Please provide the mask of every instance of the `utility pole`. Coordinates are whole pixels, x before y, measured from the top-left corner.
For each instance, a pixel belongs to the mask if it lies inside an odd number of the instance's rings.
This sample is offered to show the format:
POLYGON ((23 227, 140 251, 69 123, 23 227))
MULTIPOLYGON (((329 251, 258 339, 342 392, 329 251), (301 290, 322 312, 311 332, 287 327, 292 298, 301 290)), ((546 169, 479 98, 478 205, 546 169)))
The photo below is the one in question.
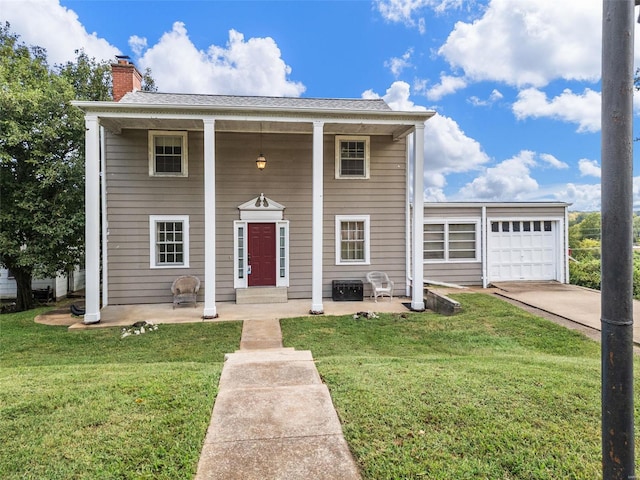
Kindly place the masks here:
POLYGON ((601 330, 602 411, 602 464, 604 480, 635 479, 634 450, 633 357, 633 261, 632 238, 633 202, 633 141, 632 126, 634 15, 634 6, 637 0, 603 0, 602 97, 601 159, 602 163, 601 193, 602 197, 601 330))

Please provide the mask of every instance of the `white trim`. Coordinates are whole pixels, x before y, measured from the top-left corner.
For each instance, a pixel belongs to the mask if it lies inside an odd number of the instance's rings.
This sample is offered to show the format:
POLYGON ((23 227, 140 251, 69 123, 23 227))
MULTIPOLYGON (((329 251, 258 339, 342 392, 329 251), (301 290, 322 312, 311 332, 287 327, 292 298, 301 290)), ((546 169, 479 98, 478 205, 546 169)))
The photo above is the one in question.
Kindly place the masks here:
POLYGON ((96 323, 100 321, 100 138, 99 121, 97 117, 92 115, 86 115, 85 120, 85 220, 85 314, 82 322, 86 324, 96 323))
POLYGON ((476 263, 481 262, 481 245, 480 241, 481 235, 481 220, 478 218, 467 218, 445 217, 439 218, 426 218, 423 225, 444 225, 444 259, 428 259, 424 258, 424 245, 422 250, 423 258, 425 264, 452 263, 476 263), (452 224, 466 224, 475 226, 475 256, 472 258, 449 258, 449 226, 452 224))
POLYGON ((276 287, 289 287, 289 266, 290 262, 289 245, 289 220, 267 221, 258 221, 236 220, 234 224, 233 243, 234 241, 233 267, 234 289, 248 288, 248 277, 247 273, 248 261, 248 225, 252 223, 270 223, 275 225, 275 257, 276 261, 275 265, 276 287), (280 228, 285 227, 285 277, 280 276, 281 263, 280 256, 280 228), (239 266, 240 262, 239 249, 240 245, 238 232, 241 227, 243 228, 243 242, 242 246, 244 255, 242 261, 243 279, 239 275, 239 266))
POLYGON ((149 176, 162 177, 188 177, 188 131, 156 130, 148 130, 148 149, 149 171, 149 176), (181 172, 177 173, 172 173, 156 172, 155 151, 155 138, 164 136, 181 137, 182 141, 181 154, 181 172))
POLYGON ((365 180, 370 178, 370 136, 335 135, 335 179, 339 179, 356 180, 361 179, 365 180), (341 174, 341 151, 340 147, 342 141, 360 141, 364 142, 365 149, 364 168, 364 175, 345 175, 341 174))
POLYGON ((370 215, 335 215, 335 265, 370 265, 370 215), (363 222, 364 226, 364 260, 343 260, 341 257, 341 248, 342 244, 341 231, 342 231, 341 226, 343 222, 363 222))
POLYGON ((149 222, 150 256, 150 269, 164 269, 189 268, 189 215, 149 215, 149 222), (183 238, 182 242, 183 246, 183 263, 179 264, 171 264, 167 265, 163 264, 157 264, 156 249, 156 224, 159 222, 181 222, 183 225, 183 238))
POLYGON ((101 201, 102 217, 101 221, 102 263, 102 307, 108 306, 108 239, 107 196, 106 179, 107 181, 106 166, 105 131, 104 127, 100 126, 100 161, 101 169, 100 173, 101 179, 101 201))
POLYGON ((284 206, 268 198, 261 194, 261 195, 237 207, 240 211, 240 219, 243 220, 258 222, 270 222, 282 220, 284 216, 284 206))
POLYGON ((423 241, 424 201, 424 138, 425 122, 419 122, 415 124, 415 130, 413 134, 414 140, 414 160, 413 183, 413 203, 414 207, 413 216, 413 246, 412 250, 413 254, 413 282, 411 306, 412 310, 420 311, 425 309, 424 296, 424 264, 422 256, 423 241))
POLYGON ((203 318, 217 318, 216 295, 216 202, 215 165, 216 161, 215 148, 215 118, 203 118, 204 133, 203 137, 204 187, 204 263, 205 273, 203 318))
POLYGON ((488 226, 487 219, 487 207, 483 205, 481 211, 481 218, 482 240, 481 248, 482 250, 482 284, 483 288, 488 288, 488 271, 487 258, 488 254, 487 249, 488 236, 487 227, 488 226))
POLYGON ((324 122, 320 121, 313 121, 312 150, 312 293, 312 303, 310 311, 315 314, 324 313, 322 294, 323 270, 323 171, 324 154, 323 150, 324 142, 324 122))

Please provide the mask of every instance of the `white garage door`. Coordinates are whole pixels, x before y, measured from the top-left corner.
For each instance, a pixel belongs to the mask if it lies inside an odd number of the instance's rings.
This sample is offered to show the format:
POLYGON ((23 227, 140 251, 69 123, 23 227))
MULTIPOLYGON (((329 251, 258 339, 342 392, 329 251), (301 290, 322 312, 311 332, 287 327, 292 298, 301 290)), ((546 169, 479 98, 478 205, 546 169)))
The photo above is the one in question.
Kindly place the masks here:
POLYGON ((490 222, 488 237, 488 271, 489 281, 544 280, 557 280, 557 227, 557 222, 545 220, 501 220, 490 222))

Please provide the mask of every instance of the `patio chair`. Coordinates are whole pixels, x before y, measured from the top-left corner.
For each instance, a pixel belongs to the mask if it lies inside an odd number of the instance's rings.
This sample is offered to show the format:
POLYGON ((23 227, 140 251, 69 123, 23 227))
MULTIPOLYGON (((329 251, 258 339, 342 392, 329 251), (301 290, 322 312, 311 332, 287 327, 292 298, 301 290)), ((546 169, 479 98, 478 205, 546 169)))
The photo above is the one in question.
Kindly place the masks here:
POLYGON ((197 302, 197 296, 200 286, 200 278, 190 275, 188 276, 180 276, 174 280, 171 289, 173 296, 173 308, 175 309, 176 305, 193 303, 195 309, 197 302))
POLYGON ((393 298, 393 294, 394 282, 389 279, 388 275, 384 272, 374 271, 367 273, 366 277, 368 281, 371 285, 371 295, 377 303, 378 296, 388 295, 390 299, 393 298))

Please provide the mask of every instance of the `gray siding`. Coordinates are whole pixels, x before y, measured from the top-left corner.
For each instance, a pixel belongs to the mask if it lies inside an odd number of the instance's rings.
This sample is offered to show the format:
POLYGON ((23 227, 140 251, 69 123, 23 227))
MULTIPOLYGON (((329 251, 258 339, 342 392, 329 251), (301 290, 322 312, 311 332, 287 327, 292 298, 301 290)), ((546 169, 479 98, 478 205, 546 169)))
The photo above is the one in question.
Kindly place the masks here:
MULTIPOLYGON (((107 183, 108 215, 109 303, 114 304, 163 303, 171 301, 170 285, 177 275, 194 274, 204 280, 203 151, 203 132, 189 132, 189 178, 163 178, 148 176, 147 130, 125 130, 119 135, 107 134, 107 183), (190 215, 190 269, 151 269, 149 258, 149 215, 190 215)), ((239 219, 238 206, 261 193, 286 207, 284 216, 290 223, 290 279, 289 298, 311 298, 312 180, 312 136, 300 134, 280 135, 240 133, 216 133, 216 301, 235 301, 233 281, 233 222, 239 219), (258 171, 254 163, 261 143, 268 163, 265 171, 258 171)), ((335 136, 326 134, 324 141, 324 266, 323 295, 330 297, 332 279, 364 279, 367 271, 378 269, 387 271, 396 283, 397 291, 403 293, 405 281, 405 187, 406 180, 405 141, 393 142, 391 137, 371 137, 371 176, 370 180, 352 181, 334 179, 335 136), (371 266, 335 266, 335 215, 369 214, 371 221, 371 266)), ((200 298, 206 286, 203 281, 200 298)))
POLYGON ((558 206, 524 207, 518 207, 517 204, 512 207, 487 207, 487 217, 514 218, 542 218, 555 217, 564 218, 564 207, 558 206))

